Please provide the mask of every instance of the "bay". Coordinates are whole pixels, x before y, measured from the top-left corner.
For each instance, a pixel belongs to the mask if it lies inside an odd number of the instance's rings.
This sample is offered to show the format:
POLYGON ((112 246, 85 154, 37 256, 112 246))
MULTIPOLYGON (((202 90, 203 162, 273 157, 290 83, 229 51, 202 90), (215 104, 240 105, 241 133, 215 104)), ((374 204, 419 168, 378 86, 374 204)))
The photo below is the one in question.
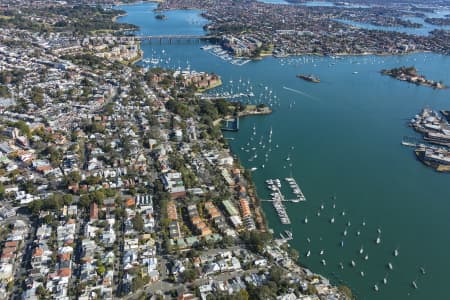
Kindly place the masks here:
MULTIPOLYGON (((450 90, 437 90, 413 85, 380 75, 379 70, 404 65, 414 65, 428 78, 450 83, 450 57, 430 53, 382 57, 366 56, 337 59, 318 57, 267 58, 240 66, 233 65, 199 48, 206 44, 194 41, 172 42, 145 42, 141 45, 146 57, 159 59, 159 66, 174 68, 185 68, 218 73, 225 84, 217 91, 246 90, 251 86, 256 97, 241 100, 254 103, 265 102, 273 105, 274 114, 267 116, 245 118, 240 121, 240 132, 225 135, 236 139, 229 144, 246 168, 258 167, 253 176, 260 198, 268 198, 264 180, 294 176, 308 199, 303 203, 288 203, 288 211, 293 225, 282 226, 269 202, 262 204, 270 227, 277 233, 290 229, 295 233, 292 244, 301 254, 300 263, 332 279, 336 284, 343 283, 349 285, 360 299, 412 299, 447 298, 445 288, 450 262, 447 255, 450 251, 450 194, 449 175, 435 172, 417 161, 411 149, 400 145, 403 136, 413 136, 413 132, 407 125, 408 120, 426 106, 436 109, 449 109, 450 90), (321 78, 321 83, 315 84, 295 78, 297 73, 313 74, 321 78), (381 245, 375 245, 377 228, 381 229, 381 245), (358 253, 362 245, 369 257, 367 261, 358 253), (273 131, 271 147, 268 141, 270 127, 273 131), (428 274, 423 275, 418 271, 422 265, 428 274), (373 289, 373 284, 378 284, 380 290, 377 294, 373 289), (388 271, 387 262, 392 262, 394 270, 388 271), (326 268, 319 263, 322 258, 327 260, 326 268), (393 251, 399 249, 399 257, 393 257, 393 251), (410 285, 413 280, 418 284, 417 290, 410 285), (355 260, 356 267, 351 269, 349 262, 355 260), (326 207, 317 218, 322 203, 326 207), (381 281, 384 277, 389 281, 385 287, 381 281), (312 253, 309 258, 304 257, 309 249, 312 253), (340 270, 338 262, 343 262, 344 270, 340 270), (254 156, 256 147, 257 158, 249 161, 254 156), (344 247, 340 247, 340 240, 344 240, 344 247), (306 216, 309 221, 307 225, 303 221, 306 216), (329 223, 333 216, 336 223, 329 223), (318 255, 323 248, 324 256, 318 255), (346 226, 348 234, 343 236, 346 226), (367 225, 362 227, 363 219, 367 225)), ((203 20, 199 17, 199 11, 180 11, 164 12, 169 18, 163 21, 155 19, 152 10, 156 4, 141 4, 120 7, 129 13, 119 21, 136 24, 146 34, 200 34, 203 20)))

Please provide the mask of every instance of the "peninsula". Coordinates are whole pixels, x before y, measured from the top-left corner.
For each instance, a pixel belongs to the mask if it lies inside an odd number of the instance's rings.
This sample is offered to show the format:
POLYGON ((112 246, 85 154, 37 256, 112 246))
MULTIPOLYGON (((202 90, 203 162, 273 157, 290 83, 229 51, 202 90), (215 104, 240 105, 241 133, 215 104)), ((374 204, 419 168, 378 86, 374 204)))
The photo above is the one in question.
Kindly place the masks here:
POLYGON ((437 89, 443 89, 447 88, 442 82, 438 82, 431 80, 425 78, 425 76, 419 74, 416 68, 412 66, 408 67, 403 66, 398 68, 388 69, 381 70, 381 74, 390 76, 394 78, 402 81, 406 81, 417 85, 428 86, 437 89))
POLYGON ((336 287, 327 279, 299 265, 299 252, 288 246, 286 238, 275 238, 267 227, 251 175, 232 154, 216 120, 240 110, 240 116, 271 113, 270 108, 263 106, 250 107, 220 99, 205 99, 198 94, 221 84, 220 76, 212 73, 178 69, 143 68, 133 63, 142 51, 139 40, 123 36, 136 26, 115 23, 111 20, 123 13, 110 8, 45 0, 40 2, 14 1, 0 10, 0 98, 1 102, 0 129, 0 212, 3 224, 9 224, 7 231, 0 227, 0 249, 2 256, 0 291, 1 299, 197 299, 352 299, 351 291, 345 286, 336 287))

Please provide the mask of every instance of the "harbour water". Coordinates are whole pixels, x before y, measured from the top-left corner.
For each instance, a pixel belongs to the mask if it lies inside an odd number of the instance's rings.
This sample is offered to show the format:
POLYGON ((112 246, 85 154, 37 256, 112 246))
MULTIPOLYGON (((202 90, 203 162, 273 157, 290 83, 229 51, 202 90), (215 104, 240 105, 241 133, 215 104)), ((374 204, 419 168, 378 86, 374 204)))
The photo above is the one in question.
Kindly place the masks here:
MULTIPOLYGON (((224 84, 218 91, 245 91, 251 89, 255 96, 241 100, 255 103, 264 102, 273 106, 274 113, 266 116, 248 117, 240 120, 240 132, 225 134, 235 139, 230 142, 232 150, 247 168, 258 168, 252 173, 259 196, 265 199, 270 198, 264 180, 271 178, 281 178, 283 192, 289 195, 289 186, 283 182, 285 177, 294 177, 308 200, 298 203, 285 203, 291 221, 291 225, 282 225, 270 202, 262 203, 270 227, 277 233, 292 230, 294 238, 291 243, 301 254, 300 263, 330 278, 337 284, 343 283, 351 287, 359 299, 448 299, 445 288, 450 264, 448 257, 450 250, 450 200, 450 175, 437 173, 416 160, 410 148, 401 146, 402 137, 415 135, 406 122, 425 106, 437 109, 450 109, 450 91, 413 85, 380 75, 379 70, 405 65, 413 65, 428 78, 450 84, 450 57, 427 53, 404 56, 390 56, 382 57, 366 56, 337 59, 321 57, 266 58, 260 61, 237 66, 201 50, 202 42, 183 42, 176 43, 143 42, 142 47, 147 58, 159 58, 158 66, 215 72, 221 76, 224 84), (321 83, 315 84, 295 78, 298 73, 313 74, 321 79, 321 83), (378 284, 379 292, 373 291, 374 284, 378 284), (424 267, 426 275, 421 274, 419 267, 424 267), (412 288, 412 280, 417 283, 417 289, 412 288), (394 249, 398 249, 399 255, 393 256, 394 249), (321 264, 321 259, 326 259, 326 267, 321 264), (379 235, 381 244, 374 242, 379 235), (389 262, 393 265, 393 270, 388 269, 389 262), (273 132, 269 143, 269 131, 273 132), (353 259, 355 267, 349 265, 353 259)), ((163 21, 155 19, 152 10, 156 5, 148 3, 121 7, 129 13, 119 21, 137 24, 146 34, 199 34, 205 21, 198 16, 199 11, 177 11, 165 13, 169 18, 163 21)))

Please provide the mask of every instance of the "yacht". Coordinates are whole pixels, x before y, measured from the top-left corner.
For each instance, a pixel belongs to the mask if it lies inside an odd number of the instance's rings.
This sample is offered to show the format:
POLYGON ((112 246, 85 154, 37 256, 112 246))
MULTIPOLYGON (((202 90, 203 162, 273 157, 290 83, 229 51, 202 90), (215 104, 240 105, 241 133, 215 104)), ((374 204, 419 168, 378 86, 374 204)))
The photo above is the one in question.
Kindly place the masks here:
POLYGON ((345 241, 341 240, 340 245, 342 248, 344 246, 344 242, 345 241))
POLYGON ((345 211, 342 211, 341 215, 344 216, 345 216, 346 212, 345 214, 345 211))
POLYGON ((387 282, 387 278, 385 276, 383 279, 383 282, 386 286, 387 282))
POLYGON ((318 211, 317 214, 317 216, 320 216, 320 211, 318 211))
POLYGON ((352 260, 351 262, 351 266, 354 267, 355 267, 356 263, 352 260))
POLYGON ((411 283, 414 288, 417 289, 418 287, 415 281, 411 281, 413 282, 411 283))
POLYGON ((360 273, 361 277, 364 277, 365 275, 365 274, 362 270, 360 273))
POLYGON ((347 230, 344 230, 343 235, 346 236, 347 236, 347 230))
POLYGON ((347 223, 348 228, 349 227, 351 226, 351 222, 349 220, 347 223))
POLYGON ((360 235, 360 231, 357 231, 357 236, 359 236, 360 235))
POLYGON ((309 257, 311 255, 311 251, 309 249, 306 255, 306 257, 309 257))
POLYGON ((378 286, 376 283, 374 286, 374 289, 377 293, 379 290, 378 286))
POLYGON ((321 208, 320 206, 321 210, 324 210, 324 204, 321 204, 321 208))
POLYGON ((366 254, 364 258, 366 260, 368 260, 368 255, 366 254))
POLYGON ((319 254, 322 255, 324 254, 324 250, 322 249, 319 254))
POLYGON ((391 270, 393 270, 393 266, 391 262, 388 263, 388 268, 391 270))
POLYGON ((393 256, 398 256, 399 254, 398 249, 395 249, 393 253, 395 255, 393 256))
POLYGON ((331 222, 333 224, 335 221, 334 217, 333 216, 330 220, 330 224, 331 222))
POLYGON ((304 222, 306 225, 308 223, 308 219, 309 218, 305 217, 304 222))
POLYGON ((377 237, 376 242, 375 240, 376 244, 380 244, 381 242, 381 238, 379 237, 377 237))
POLYGON ((321 261, 322 265, 326 266, 326 262, 323 258, 321 261))
POLYGON ((361 255, 364 251, 363 247, 361 247, 359 251, 359 252, 361 255))
POLYGON ((364 220, 362 223, 362 226, 366 226, 366 224, 364 220))
POLYGON ((425 275, 426 273, 425 269, 422 267, 420 267, 420 271, 422 275, 425 275))

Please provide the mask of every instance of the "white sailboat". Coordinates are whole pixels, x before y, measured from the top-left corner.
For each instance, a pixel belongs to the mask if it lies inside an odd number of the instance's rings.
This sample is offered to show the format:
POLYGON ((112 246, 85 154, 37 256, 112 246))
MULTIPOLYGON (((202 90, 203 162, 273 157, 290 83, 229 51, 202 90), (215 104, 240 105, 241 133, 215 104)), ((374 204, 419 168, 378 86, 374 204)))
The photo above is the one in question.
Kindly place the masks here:
POLYGON ((399 254, 399 253, 398 249, 395 249, 393 253, 396 258, 399 254))
POLYGON ((311 251, 309 249, 306 255, 306 257, 309 257, 311 255, 311 251))
POLYGON ((330 224, 331 222, 333 224, 335 221, 334 217, 333 216, 330 220, 330 224))
POLYGON ((391 270, 393 270, 393 266, 391 262, 388 262, 388 268, 391 270))
POLYGON ((324 254, 324 250, 322 249, 319 254, 322 255, 324 254))
POLYGON ((374 286, 374 289, 377 293, 379 290, 378 286, 376 283, 374 286))
POLYGON ((305 217, 304 222, 306 225, 308 223, 308 219, 309 218, 305 217))

